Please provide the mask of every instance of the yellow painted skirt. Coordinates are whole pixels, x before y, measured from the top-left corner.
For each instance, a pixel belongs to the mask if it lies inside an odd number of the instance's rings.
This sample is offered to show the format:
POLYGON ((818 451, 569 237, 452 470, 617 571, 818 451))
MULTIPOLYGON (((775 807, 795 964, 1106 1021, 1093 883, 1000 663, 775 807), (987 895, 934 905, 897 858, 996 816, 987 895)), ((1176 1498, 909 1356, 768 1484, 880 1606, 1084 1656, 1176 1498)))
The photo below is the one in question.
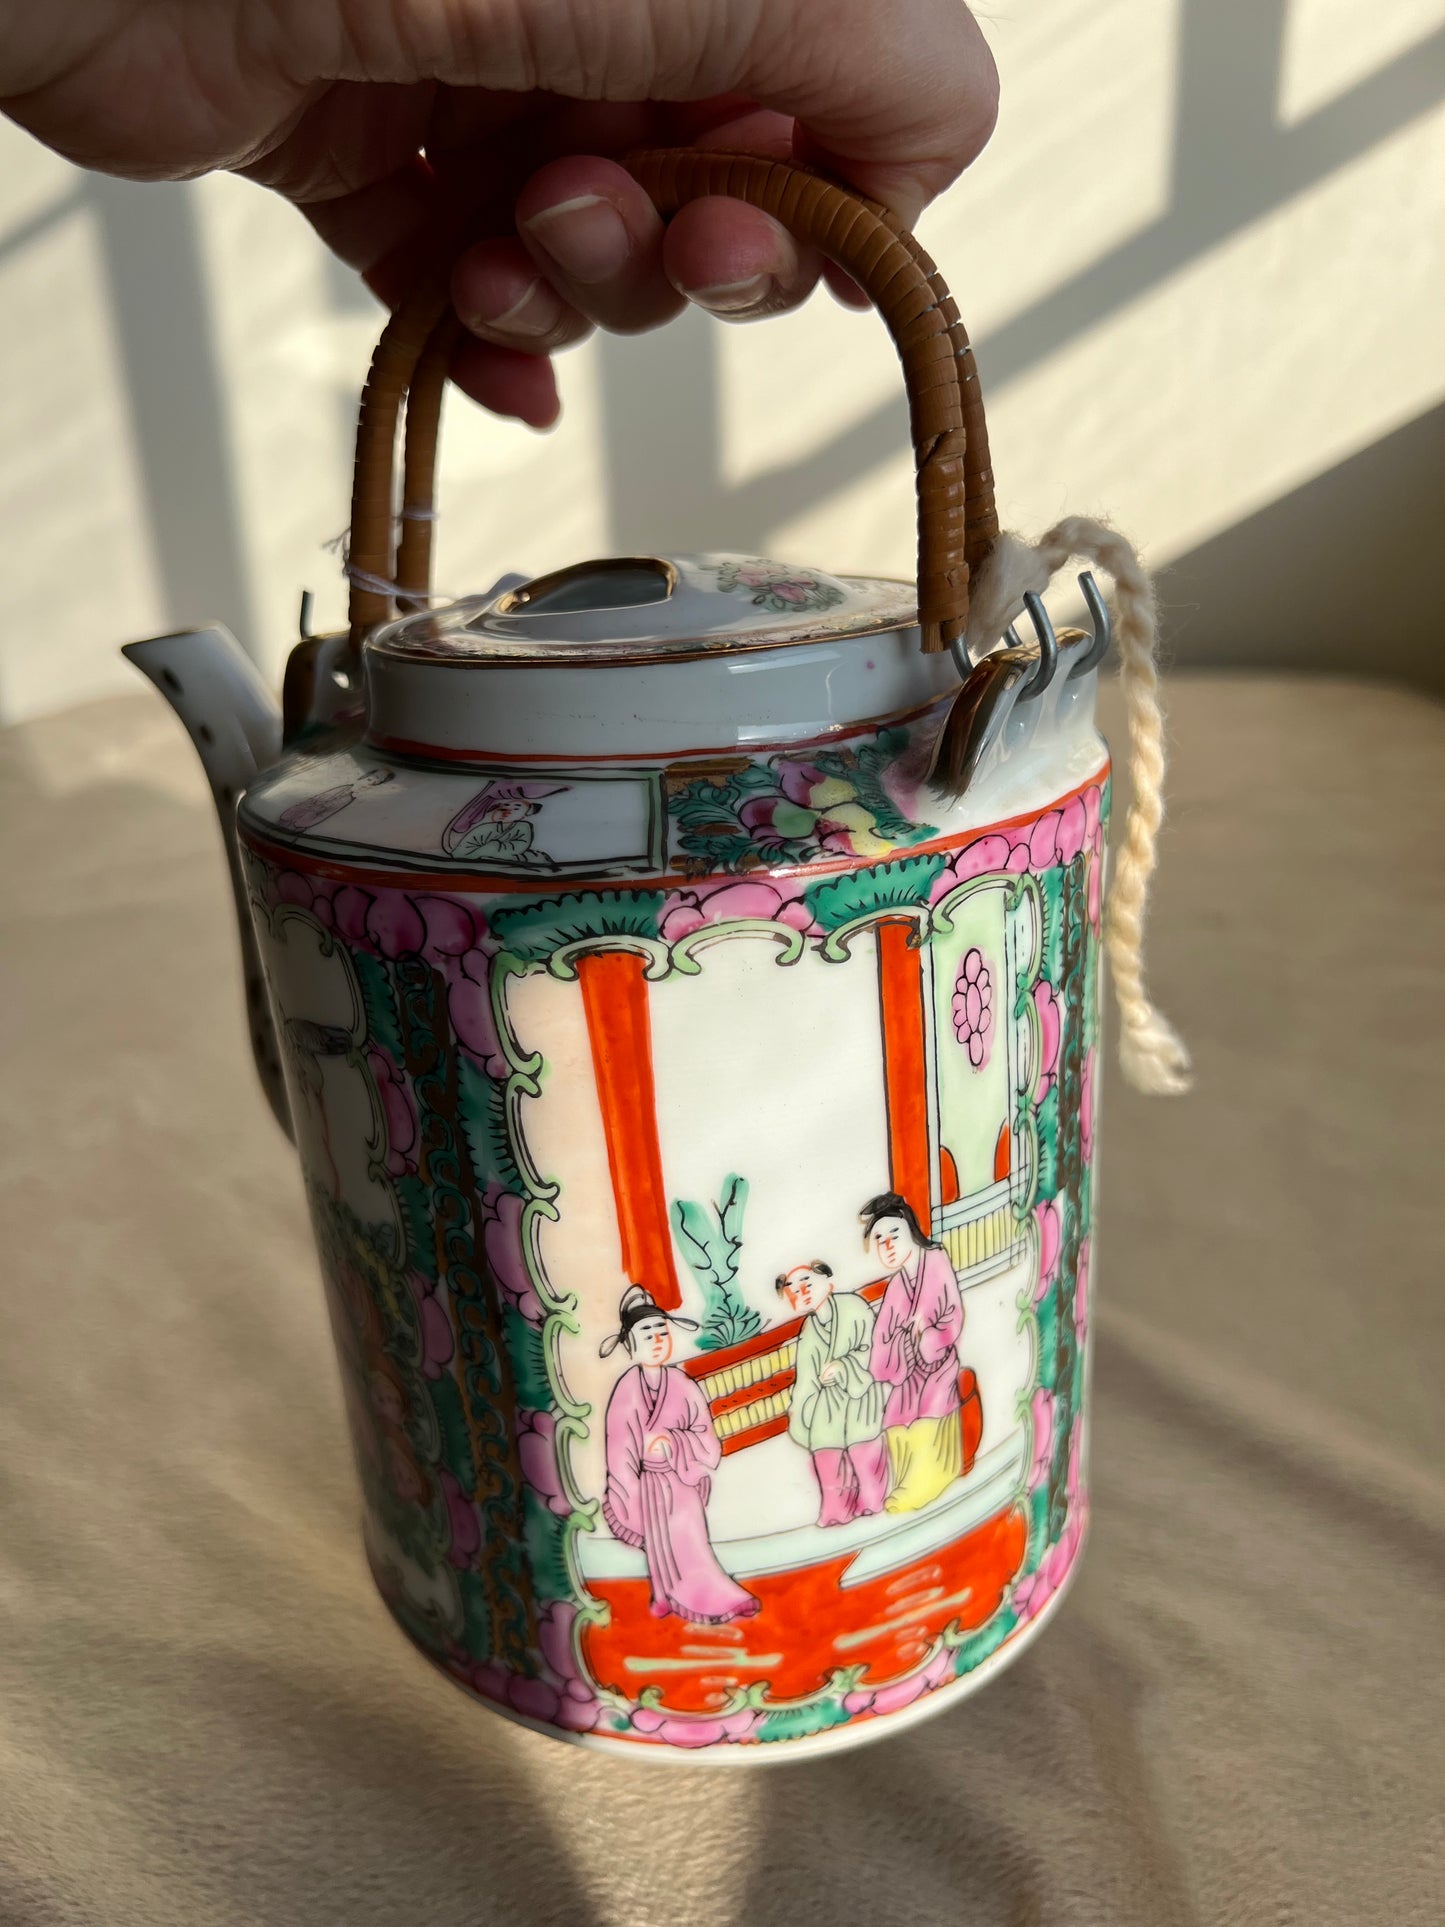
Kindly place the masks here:
POLYGON ((909 1425, 889 1428, 886 1435, 890 1466, 890 1495, 885 1505, 888 1513, 912 1512, 932 1503, 963 1471, 960 1413, 956 1410, 940 1418, 920 1418, 909 1425))

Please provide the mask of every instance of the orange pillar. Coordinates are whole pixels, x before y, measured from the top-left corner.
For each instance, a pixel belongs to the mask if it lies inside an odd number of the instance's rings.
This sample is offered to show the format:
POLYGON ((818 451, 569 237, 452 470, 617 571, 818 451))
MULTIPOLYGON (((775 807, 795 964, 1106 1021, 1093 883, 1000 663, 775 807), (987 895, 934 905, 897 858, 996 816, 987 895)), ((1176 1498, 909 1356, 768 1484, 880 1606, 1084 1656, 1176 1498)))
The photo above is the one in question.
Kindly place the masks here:
POLYGON ((663 1176, 657 1117, 644 958, 621 950, 591 952, 578 958, 578 971, 605 1134, 624 1273, 634 1283, 645 1287, 665 1310, 681 1306, 663 1176))
POLYGON ((914 926, 902 920, 881 922, 877 933, 885 1083, 887 1102, 892 1188, 911 1205, 926 1233, 931 1229, 932 1192, 929 1149, 923 967, 921 951, 909 941, 914 926))

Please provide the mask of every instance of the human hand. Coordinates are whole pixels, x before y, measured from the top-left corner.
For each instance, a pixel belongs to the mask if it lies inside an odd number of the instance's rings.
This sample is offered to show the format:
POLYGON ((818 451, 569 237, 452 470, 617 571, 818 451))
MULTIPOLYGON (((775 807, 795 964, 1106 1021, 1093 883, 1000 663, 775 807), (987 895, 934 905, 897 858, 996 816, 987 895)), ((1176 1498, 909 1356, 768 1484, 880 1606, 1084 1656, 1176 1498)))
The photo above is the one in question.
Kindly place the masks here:
POLYGON ((672 1455, 671 1443, 666 1435, 660 1434, 648 1439, 645 1449, 645 1456, 662 1461, 668 1461, 672 1455))
POLYGON ((840 1368, 836 1361, 829 1361, 822 1366, 819 1372, 819 1382, 821 1386, 830 1386, 836 1381, 840 1374, 840 1368))
MULTIPOLYGON (((823 165, 910 221, 979 153, 993 127, 998 87, 990 52, 961 0, 767 0, 764 6, 729 0, 408 0, 68 0, 64 7, 0 0, 0 109, 75 163, 140 179, 187 178, 225 167, 284 193, 388 305, 402 297, 423 261, 457 257, 452 296, 469 332, 453 377, 484 406, 543 428, 558 414, 550 354, 599 326, 634 333, 668 321, 688 299, 735 320, 792 308, 809 294, 822 264, 762 211, 717 196, 684 207, 666 229, 646 195, 612 157, 644 144, 744 150, 823 165)), ((847 277, 828 271, 841 299, 863 300, 847 277)))

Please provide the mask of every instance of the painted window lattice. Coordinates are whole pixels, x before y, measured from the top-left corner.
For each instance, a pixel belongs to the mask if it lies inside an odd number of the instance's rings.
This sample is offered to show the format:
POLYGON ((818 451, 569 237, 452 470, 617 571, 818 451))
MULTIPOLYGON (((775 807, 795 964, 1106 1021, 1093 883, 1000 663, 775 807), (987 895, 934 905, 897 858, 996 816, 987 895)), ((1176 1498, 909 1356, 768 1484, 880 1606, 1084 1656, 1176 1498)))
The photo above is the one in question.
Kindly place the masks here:
MULTIPOLYGON (((1043 1608, 1070 1569, 1084 1524, 1081 1404, 1088 1309, 1099 892, 1107 787, 1095 785, 1029 824, 823 877, 717 876, 676 889, 623 889, 486 900, 358 887, 250 858, 251 885, 270 939, 340 986, 333 1015, 296 1014, 284 1027, 309 1192, 341 1347, 349 1418, 369 1511, 372 1563, 398 1617, 461 1681, 521 1714, 576 1729, 684 1745, 769 1743, 897 1709, 968 1672, 1043 1608), (708 948, 740 924, 773 930, 779 954, 810 952, 846 968, 858 933, 902 917, 925 952, 980 883, 1028 897, 1039 925, 1033 969, 1010 976, 973 944, 952 981, 953 1047, 982 1072, 1009 1024, 1019 1036, 1015 1128, 1028 1185, 1003 1197, 1033 1251, 1032 1281, 1020 1304, 1035 1363, 1025 1402, 1026 1468, 996 1531, 1010 1574, 1002 1596, 979 1624, 953 1618, 912 1662, 889 1677, 844 1660, 809 1693, 788 1697, 757 1683, 713 1708, 652 1686, 634 1698, 594 1678, 586 1659, 608 1609, 584 1579, 581 1541, 599 1529, 600 1493, 580 1488, 573 1466, 601 1411, 572 1392, 558 1362, 576 1322, 576 1302, 540 1262, 541 1232, 567 1205, 549 1174, 534 1167, 523 1120, 546 1067, 508 1023, 508 987, 535 971, 565 978, 595 946, 630 946, 649 973, 706 971, 708 948), (361 1155, 339 1141, 352 1114, 361 1155)), ((696 1348, 766 1342, 736 1291, 732 1267, 745 1224, 747 1183, 734 1172, 718 1195, 670 1201, 681 1262, 707 1326, 696 1348)), ((839 780, 818 757, 804 804, 777 778, 774 793, 814 817, 781 825, 819 848, 817 783, 839 780)), ((866 772, 852 765, 846 780, 879 824, 866 772)), ((720 785, 726 800, 698 804, 741 813, 752 797, 720 785)))

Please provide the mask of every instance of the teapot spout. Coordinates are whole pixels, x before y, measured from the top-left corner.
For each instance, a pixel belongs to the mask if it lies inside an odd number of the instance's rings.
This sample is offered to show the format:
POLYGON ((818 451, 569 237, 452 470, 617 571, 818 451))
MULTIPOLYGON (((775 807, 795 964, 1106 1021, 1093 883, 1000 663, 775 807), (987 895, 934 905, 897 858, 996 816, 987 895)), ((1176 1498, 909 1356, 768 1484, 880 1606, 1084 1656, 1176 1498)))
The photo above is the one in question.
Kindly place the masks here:
POLYGON ((220 820, 237 914, 250 1037, 259 1078, 277 1120, 290 1137, 292 1128, 275 1023, 264 980, 235 829, 236 801, 257 772, 277 760, 281 751, 281 708, 250 659, 226 628, 214 625, 201 629, 174 633, 125 645, 122 652, 152 681, 182 721, 202 761, 220 820))

